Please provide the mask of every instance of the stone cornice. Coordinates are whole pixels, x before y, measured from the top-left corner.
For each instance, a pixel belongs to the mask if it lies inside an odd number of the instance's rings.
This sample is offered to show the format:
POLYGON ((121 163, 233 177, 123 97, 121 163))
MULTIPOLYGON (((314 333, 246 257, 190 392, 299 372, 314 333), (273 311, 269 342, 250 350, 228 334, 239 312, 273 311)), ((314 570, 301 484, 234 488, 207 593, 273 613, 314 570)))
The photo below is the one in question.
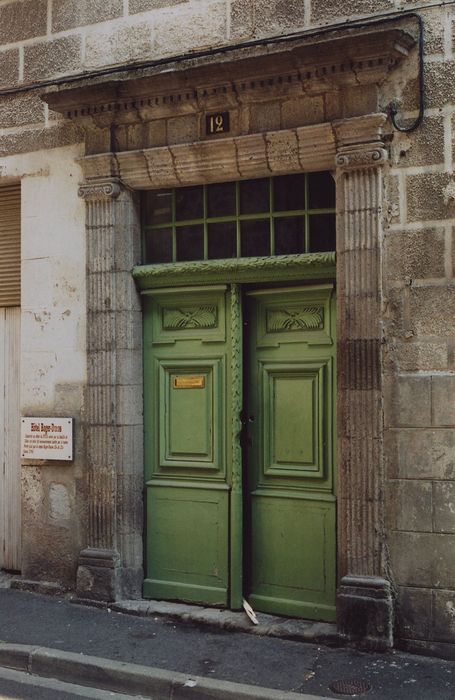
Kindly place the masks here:
POLYGON ((209 109, 261 99, 262 93, 274 96, 302 90, 309 94, 346 86, 381 82, 387 74, 407 54, 415 42, 411 34, 398 27, 345 30, 343 34, 309 38, 262 48, 253 55, 245 50, 247 58, 241 51, 237 61, 213 58, 211 65, 176 66, 172 72, 156 69, 154 74, 132 79, 128 74, 118 80, 69 88, 65 87, 43 95, 44 99, 54 111, 62 112, 67 118, 104 124, 123 119, 128 122, 145 121, 171 113, 182 113, 199 109, 209 109))

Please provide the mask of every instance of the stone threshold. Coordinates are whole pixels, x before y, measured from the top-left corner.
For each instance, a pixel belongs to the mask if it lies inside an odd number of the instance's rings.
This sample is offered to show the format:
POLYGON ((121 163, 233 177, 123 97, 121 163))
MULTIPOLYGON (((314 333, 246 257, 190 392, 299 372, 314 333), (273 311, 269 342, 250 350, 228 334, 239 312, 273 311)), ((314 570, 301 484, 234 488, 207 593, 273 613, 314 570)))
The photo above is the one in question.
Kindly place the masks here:
POLYGON ((335 624, 311 621, 293 618, 288 618, 257 612, 258 625, 254 625, 243 611, 239 612, 216 608, 209 608, 193 605, 153 600, 126 600, 109 604, 109 608, 113 611, 133 615, 147 617, 165 617, 177 621, 231 631, 247 633, 263 636, 277 637, 294 641, 317 643, 332 646, 340 644, 335 624))

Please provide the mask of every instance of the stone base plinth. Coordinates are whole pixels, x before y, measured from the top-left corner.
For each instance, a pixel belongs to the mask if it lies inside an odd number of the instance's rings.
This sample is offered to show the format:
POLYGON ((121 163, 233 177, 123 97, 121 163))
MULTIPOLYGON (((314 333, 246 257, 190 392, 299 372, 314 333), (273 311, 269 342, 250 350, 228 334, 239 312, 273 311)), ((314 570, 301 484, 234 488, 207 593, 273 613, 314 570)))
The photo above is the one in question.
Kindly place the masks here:
POLYGON ((86 600, 104 602, 112 602, 127 599, 136 599, 141 596, 143 577, 143 570, 130 567, 122 566, 119 554, 116 550, 89 548, 82 551, 79 557, 77 573, 76 593, 78 598, 86 600))
POLYGON ((337 623, 340 640, 345 642, 354 644, 363 649, 379 651, 384 651, 393 647, 393 637, 394 609, 390 582, 380 577, 350 575, 342 578, 337 594, 337 623))

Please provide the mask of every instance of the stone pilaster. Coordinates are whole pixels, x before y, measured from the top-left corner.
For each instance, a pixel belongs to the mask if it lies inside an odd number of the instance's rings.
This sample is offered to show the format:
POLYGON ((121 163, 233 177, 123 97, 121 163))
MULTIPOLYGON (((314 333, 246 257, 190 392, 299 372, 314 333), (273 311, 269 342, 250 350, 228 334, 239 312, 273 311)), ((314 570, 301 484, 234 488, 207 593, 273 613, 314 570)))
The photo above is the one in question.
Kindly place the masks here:
POLYGON ((81 552, 77 577, 77 592, 79 597, 107 601, 140 595, 142 576, 142 497, 143 462, 141 314, 139 300, 130 271, 140 258, 140 244, 139 217, 136 196, 114 180, 95 180, 79 186, 79 194, 86 202, 87 268, 87 352, 88 364, 86 414, 86 438, 87 548, 81 552))
POLYGON ((389 646, 392 641, 391 588, 385 577, 386 573, 384 522, 384 492, 381 346, 381 259, 383 167, 388 157, 380 138, 384 115, 373 115, 334 123, 337 145, 337 274, 338 324, 337 337, 338 381, 338 562, 341 579, 337 604, 340 633, 348 639, 360 642, 369 647, 389 646))

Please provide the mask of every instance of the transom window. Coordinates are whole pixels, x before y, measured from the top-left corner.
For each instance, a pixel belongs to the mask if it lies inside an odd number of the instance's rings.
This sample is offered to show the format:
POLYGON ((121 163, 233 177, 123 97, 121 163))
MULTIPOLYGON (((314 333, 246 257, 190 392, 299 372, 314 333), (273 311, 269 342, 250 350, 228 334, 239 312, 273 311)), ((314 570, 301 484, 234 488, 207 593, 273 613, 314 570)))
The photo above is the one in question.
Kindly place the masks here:
POLYGON ((241 181, 143 192, 144 263, 159 263, 258 256, 284 255, 309 252, 335 251, 335 184, 329 172, 319 172, 241 181))

